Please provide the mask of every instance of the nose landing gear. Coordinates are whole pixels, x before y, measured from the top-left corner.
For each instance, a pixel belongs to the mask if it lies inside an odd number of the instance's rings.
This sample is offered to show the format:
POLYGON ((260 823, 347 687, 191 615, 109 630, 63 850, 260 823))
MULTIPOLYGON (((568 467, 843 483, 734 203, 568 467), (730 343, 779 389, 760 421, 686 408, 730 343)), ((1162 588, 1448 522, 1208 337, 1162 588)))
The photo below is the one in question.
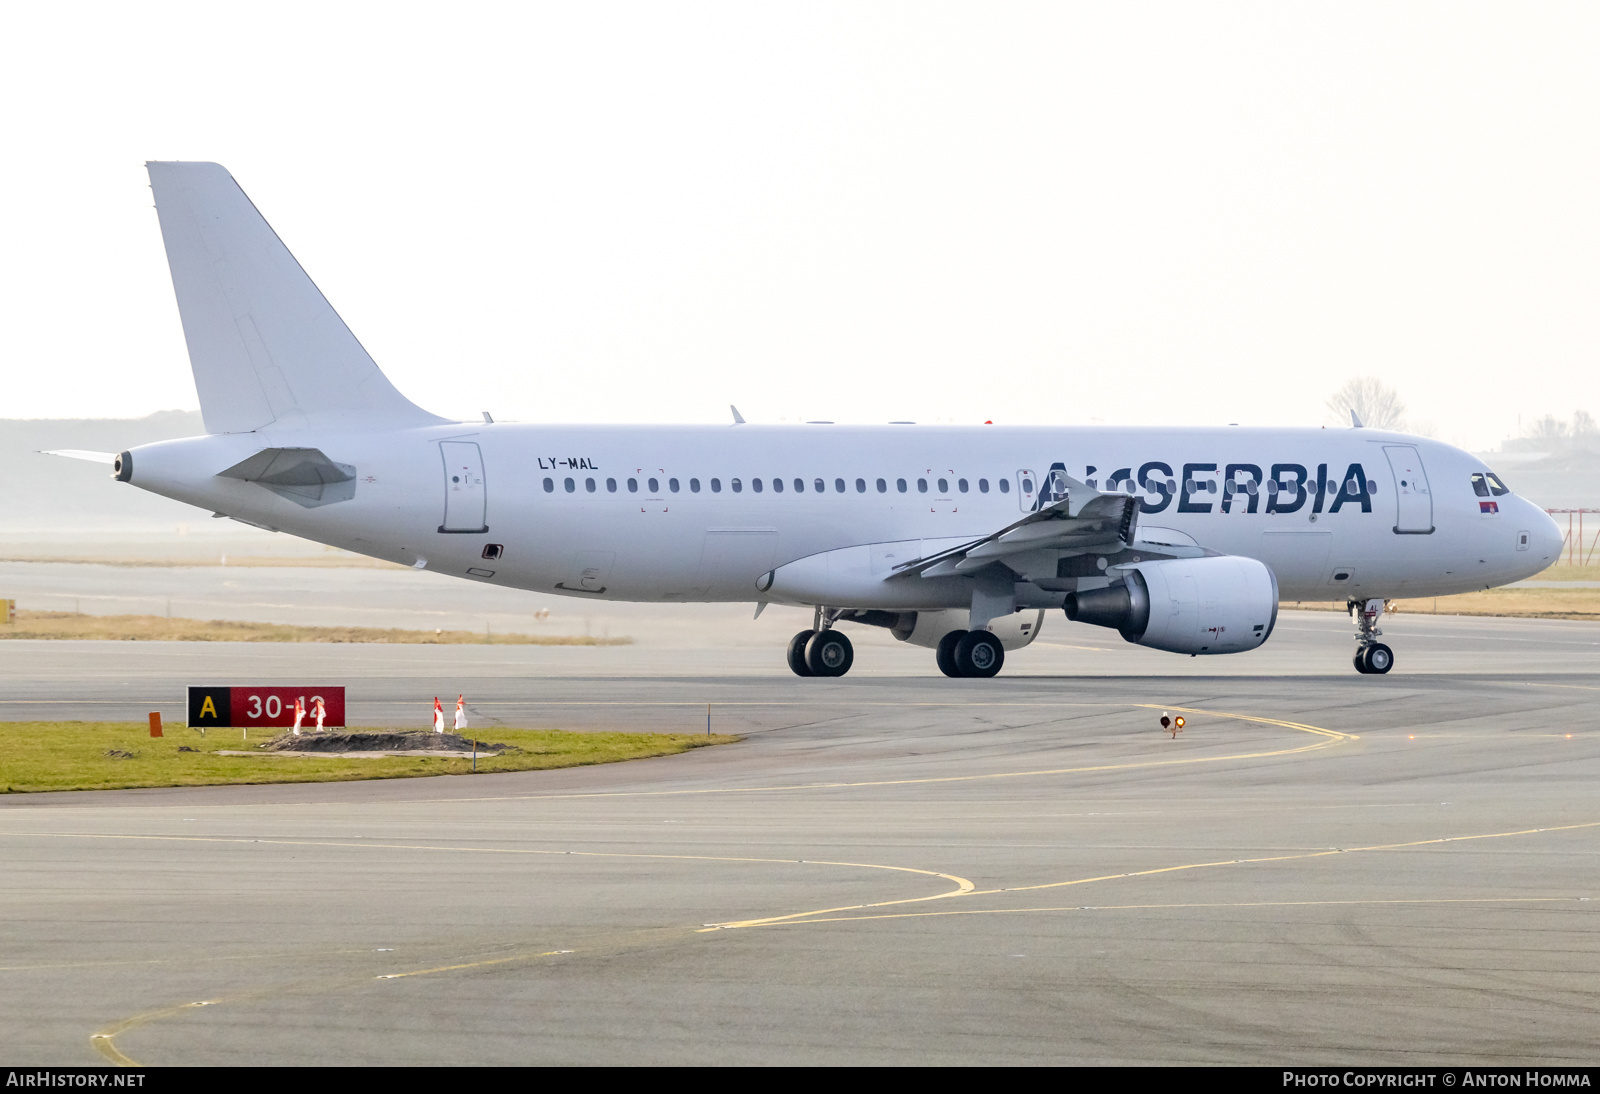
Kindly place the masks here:
POLYGON ((1352 661, 1357 672, 1363 674, 1387 674, 1393 666, 1394 656, 1390 647, 1376 640, 1382 633, 1376 626, 1386 607, 1386 601, 1380 597, 1361 601, 1348 601, 1348 608, 1357 628, 1356 637, 1358 648, 1352 661))

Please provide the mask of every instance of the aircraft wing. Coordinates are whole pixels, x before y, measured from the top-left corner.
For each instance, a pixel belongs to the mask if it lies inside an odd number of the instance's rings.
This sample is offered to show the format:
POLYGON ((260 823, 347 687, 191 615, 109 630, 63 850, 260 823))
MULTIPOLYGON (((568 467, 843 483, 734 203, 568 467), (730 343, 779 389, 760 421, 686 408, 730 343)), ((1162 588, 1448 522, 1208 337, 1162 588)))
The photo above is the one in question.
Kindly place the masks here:
POLYGON ((1130 494, 1104 493, 1058 472, 1054 475, 1057 491, 1067 495, 984 538, 898 565, 888 579, 907 576, 938 577, 969 573, 1014 556, 1043 550, 1068 551, 1125 548, 1136 542, 1139 500, 1130 494))

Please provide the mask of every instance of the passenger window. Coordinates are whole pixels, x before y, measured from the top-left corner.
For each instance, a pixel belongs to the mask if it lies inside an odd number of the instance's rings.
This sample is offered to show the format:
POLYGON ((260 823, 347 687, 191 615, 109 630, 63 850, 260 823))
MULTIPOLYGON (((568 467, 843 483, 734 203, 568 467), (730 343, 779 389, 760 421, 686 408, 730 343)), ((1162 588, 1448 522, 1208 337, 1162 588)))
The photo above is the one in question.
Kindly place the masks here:
POLYGON ((689 482, 690 491, 696 493, 700 492, 701 487, 699 478, 691 478, 689 482))
POLYGON ((592 493, 596 492, 596 481, 592 477, 585 480, 585 487, 587 492, 592 493))
POLYGON ((679 480, 674 477, 673 478, 669 478, 668 483, 669 490, 674 493, 679 492, 680 488, 679 480))
POLYGON ((629 492, 637 492, 638 488, 638 483, 636 478, 631 477, 627 479, 627 488, 629 492))
POLYGON ((989 493, 989 481, 985 478, 980 478, 978 481, 978 486, 980 493, 989 493))
POLYGON ((569 477, 564 479, 564 487, 567 493, 571 493, 575 492, 575 480, 569 477))
POLYGON ((1490 497, 1490 492, 1489 487, 1485 475, 1481 473, 1473 473, 1471 476, 1471 483, 1474 493, 1480 497, 1490 497))
POLYGON ((734 477, 730 482, 732 492, 737 493, 742 492, 742 483, 740 479, 734 477))
POLYGON ((617 481, 613 478, 608 477, 606 481, 606 485, 608 492, 615 493, 617 490, 617 481))
POLYGON ((543 487, 546 493, 554 491, 554 484, 552 479, 548 477, 543 479, 543 487))
POLYGON ((997 481, 998 486, 1000 493, 1009 493, 1009 479, 1002 479, 997 481))
POLYGON ((1493 473, 1488 473, 1486 477, 1488 479, 1491 491, 1496 496, 1502 496, 1511 492, 1498 477, 1493 473))
POLYGON ((875 483, 877 491, 881 494, 887 492, 887 486, 886 481, 882 478, 878 478, 875 483))
POLYGON ((648 479, 647 484, 649 492, 653 495, 659 493, 659 482, 656 478, 652 477, 648 479))
MULTIPOLYGON (((855 481, 855 486, 857 493, 866 493, 866 484, 864 479, 858 478, 855 481)), ((841 492, 843 491, 842 479, 839 485, 841 492)))
POLYGON ((963 478, 958 480, 958 488, 960 492, 964 493, 968 492, 968 480, 963 478))
POLYGON ((901 478, 896 480, 896 484, 898 492, 903 493, 907 492, 907 483, 905 479, 901 478))
MULTIPOLYGON (((819 478, 814 481, 814 487, 817 493, 824 493, 826 489, 826 485, 825 480, 819 478)), ((843 480, 836 480, 839 492, 843 492, 844 488, 843 480)))
POLYGON ((721 489, 721 481, 717 478, 712 478, 710 481, 710 488, 713 493, 720 493, 721 489))
POLYGON ((1024 477, 1021 481, 1021 489, 1026 493, 1031 494, 1034 488, 1032 480, 1030 478, 1024 477))
POLYGON ((937 481, 938 490, 941 495, 950 493, 949 492, 948 480, 941 478, 937 481))
MULTIPOLYGON (((780 478, 774 478, 772 481, 772 488, 774 492, 782 493, 784 489, 784 481, 780 478)), ((756 480, 758 490, 759 488, 759 480, 756 480)))
POLYGON ((761 478, 754 478, 751 483, 753 491, 759 494, 763 489, 763 484, 761 478))

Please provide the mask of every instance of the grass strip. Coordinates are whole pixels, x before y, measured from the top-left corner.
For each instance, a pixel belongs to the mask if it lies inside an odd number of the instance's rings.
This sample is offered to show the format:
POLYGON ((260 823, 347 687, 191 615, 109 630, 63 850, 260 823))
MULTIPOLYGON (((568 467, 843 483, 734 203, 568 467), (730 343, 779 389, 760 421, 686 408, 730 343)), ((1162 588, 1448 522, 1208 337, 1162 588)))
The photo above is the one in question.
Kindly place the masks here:
MULTIPOLYGON (((163 738, 151 738, 146 723, 80 722, 0 722, 0 793, 241 784, 347 781, 472 773, 472 760, 428 757, 354 758, 273 755, 223 756, 218 751, 254 749, 276 731, 252 730, 253 740, 244 741, 240 730, 211 729, 206 736, 180 725, 168 725, 163 738)), ((737 736, 485 728, 480 740, 511 745, 517 750, 494 756, 478 756, 478 773, 541 770, 671 755, 701 747, 737 741, 737 736)))
MULTIPOLYGON (((1563 589, 1557 588, 1498 588, 1490 590, 1430 598, 1399 599, 1392 602, 1391 611, 1396 614, 1413 615, 1447 615, 1600 621, 1600 588, 1563 589)), ((1285 602, 1281 603, 1285 609, 1347 611, 1344 601, 1285 602)))
POLYGON ((50 639, 71 640, 241 642, 423 644, 489 644, 559 646, 612 646, 633 644, 632 638, 549 635, 504 634, 490 635, 466 631, 430 631, 356 627, 327 627, 227 621, 208 621, 147 615, 96 616, 79 613, 18 610, 14 625, 0 625, 0 639, 50 639))

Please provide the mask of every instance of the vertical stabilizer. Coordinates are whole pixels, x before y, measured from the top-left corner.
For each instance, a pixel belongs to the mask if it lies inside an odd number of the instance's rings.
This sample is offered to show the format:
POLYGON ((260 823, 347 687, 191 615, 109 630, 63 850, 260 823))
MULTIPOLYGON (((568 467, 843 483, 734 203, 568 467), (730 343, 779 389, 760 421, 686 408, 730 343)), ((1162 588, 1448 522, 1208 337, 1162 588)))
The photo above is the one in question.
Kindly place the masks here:
POLYGON ((332 426, 348 428, 405 428, 444 421, 418 408, 394 388, 228 172, 218 164, 196 162, 152 162, 147 164, 205 425, 211 433, 332 426))

